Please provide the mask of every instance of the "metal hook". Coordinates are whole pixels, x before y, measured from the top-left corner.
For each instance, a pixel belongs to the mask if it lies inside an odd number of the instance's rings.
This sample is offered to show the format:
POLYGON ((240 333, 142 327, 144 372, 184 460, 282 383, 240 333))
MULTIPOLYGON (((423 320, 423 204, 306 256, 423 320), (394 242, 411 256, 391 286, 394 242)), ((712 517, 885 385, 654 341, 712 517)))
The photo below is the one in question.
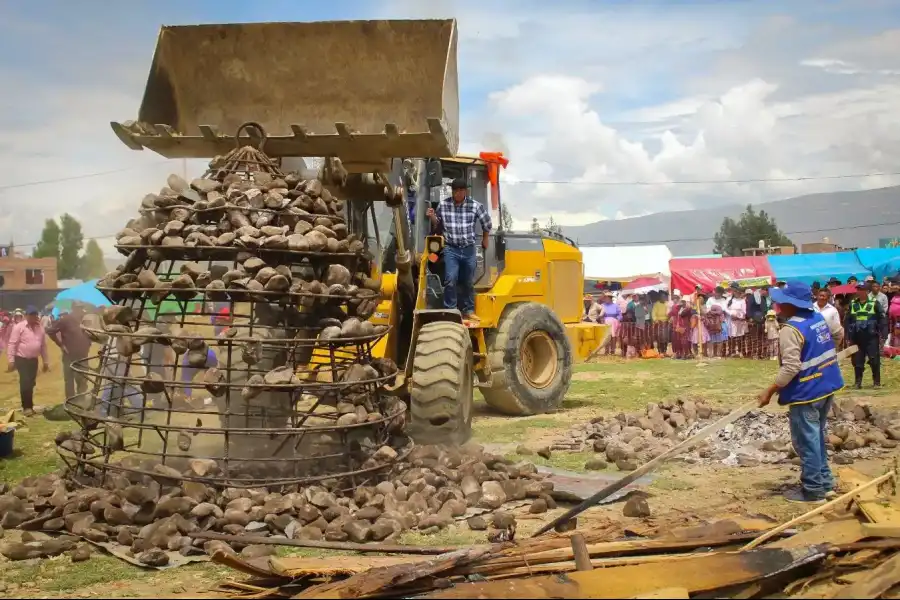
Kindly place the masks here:
POLYGON ((260 152, 264 152, 264 147, 268 138, 266 133, 262 125, 256 122, 246 122, 241 125, 238 128, 235 135, 236 147, 241 148, 240 136, 243 131, 246 131, 247 135, 252 139, 253 139, 250 129, 255 129, 258 134, 259 140, 257 148, 260 152))

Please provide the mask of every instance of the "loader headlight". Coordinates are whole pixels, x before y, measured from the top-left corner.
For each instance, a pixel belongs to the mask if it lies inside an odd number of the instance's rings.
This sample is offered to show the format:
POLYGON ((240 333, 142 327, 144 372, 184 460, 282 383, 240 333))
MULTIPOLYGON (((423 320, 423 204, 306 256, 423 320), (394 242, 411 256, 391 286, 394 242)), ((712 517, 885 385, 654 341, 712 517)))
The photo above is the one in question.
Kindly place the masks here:
POLYGON ((428 244, 428 249, 430 253, 436 253, 440 252, 441 248, 441 243, 437 240, 431 240, 428 244))

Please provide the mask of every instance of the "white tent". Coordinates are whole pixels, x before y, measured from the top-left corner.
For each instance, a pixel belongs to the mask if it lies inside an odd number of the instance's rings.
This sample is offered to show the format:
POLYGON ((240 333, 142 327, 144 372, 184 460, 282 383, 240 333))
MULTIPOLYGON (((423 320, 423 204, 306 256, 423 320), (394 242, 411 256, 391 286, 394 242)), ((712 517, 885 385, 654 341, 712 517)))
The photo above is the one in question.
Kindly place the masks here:
POLYGON ((673 255, 666 245, 647 245, 645 246, 583 246, 579 248, 583 254, 584 274, 585 280, 604 281, 617 281, 621 282, 630 281, 643 277, 656 277, 668 279, 670 277, 669 262, 673 255))

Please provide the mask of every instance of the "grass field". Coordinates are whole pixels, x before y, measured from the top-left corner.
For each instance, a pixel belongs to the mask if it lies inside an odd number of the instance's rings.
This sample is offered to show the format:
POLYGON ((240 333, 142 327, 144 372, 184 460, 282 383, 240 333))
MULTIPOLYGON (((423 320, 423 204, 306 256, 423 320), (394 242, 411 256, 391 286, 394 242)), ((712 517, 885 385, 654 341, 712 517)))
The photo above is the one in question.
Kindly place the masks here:
MULTIPOLYGON (((479 399, 474 426, 475 441, 495 445, 543 445, 575 424, 597 416, 643 409, 650 402, 681 398, 701 398, 714 405, 735 406, 757 395, 772 379, 778 364, 770 361, 734 360, 710 361, 702 365, 689 361, 608 359, 598 363, 577 366, 568 395, 561 410, 553 414, 522 418, 509 418, 491 414, 479 399)), ((38 562, 4 563, 0 569, 0 594, 27 597, 77 597, 174 596, 195 597, 208 591, 215 582, 237 574, 211 564, 194 565, 160 573, 138 569, 110 556, 95 555, 90 561, 74 564, 65 556, 38 562)), ((753 470, 673 464, 662 469, 649 489, 654 512, 683 511, 687 508, 717 510, 752 510, 781 518, 799 510, 784 504, 771 490, 773 484, 797 477, 790 467, 762 467, 753 470)), ((53 439, 57 432, 71 427, 71 423, 53 423, 39 417, 26 420, 16 435, 17 456, 0 462, 0 480, 11 483, 29 475, 51 472, 58 467, 53 439)), ((51 373, 39 375, 35 404, 49 406, 62 402, 63 386, 58 353, 53 353, 51 373)), ((871 397, 874 402, 900 405, 900 369, 892 363, 884 366, 884 389, 840 392, 871 397)), ((484 538, 462 527, 435 536, 407 533, 401 542, 420 544, 471 544, 484 538)), ((0 408, 3 412, 18 406, 18 384, 15 374, 0 373, 0 408)), ((533 456, 533 461, 578 471, 591 453, 554 453, 549 461, 533 456)), ((621 518, 621 505, 592 509, 593 514, 607 518, 621 518)), ((880 464, 859 465, 860 470, 878 471, 880 464)), ((539 523, 526 520, 520 530, 535 529, 539 523)))

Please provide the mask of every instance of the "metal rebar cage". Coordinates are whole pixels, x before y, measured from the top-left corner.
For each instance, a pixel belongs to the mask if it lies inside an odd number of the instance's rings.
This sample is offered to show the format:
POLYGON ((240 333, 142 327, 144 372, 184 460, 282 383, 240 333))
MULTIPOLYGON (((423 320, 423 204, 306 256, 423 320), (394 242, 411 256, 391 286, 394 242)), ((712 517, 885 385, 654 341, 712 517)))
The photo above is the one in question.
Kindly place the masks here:
POLYGON ((388 329, 368 322, 379 300, 379 282, 369 279, 371 259, 363 244, 347 233, 342 202, 331 198, 320 182, 283 174, 260 150, 244 147, 213 161, 204 178, 188 183, 169 177, 169 186, 143 201, 140 215, 118 237, 117 249, 128 258, 97 284, 114 305, 85 319, 84 330, 103 349, 72 367, 90 383, 88 392, 66 399, 65 408, 81 429, 57 438, 58 451, 75 482, 100 485, 113 473, 200 482, 221 487, 287 486, 323 482, 349 490, 387 468, 409 448, 403 435, 405 404, 384 391, 398 373, 393 361, 373 358, 373 351, 388 329))

